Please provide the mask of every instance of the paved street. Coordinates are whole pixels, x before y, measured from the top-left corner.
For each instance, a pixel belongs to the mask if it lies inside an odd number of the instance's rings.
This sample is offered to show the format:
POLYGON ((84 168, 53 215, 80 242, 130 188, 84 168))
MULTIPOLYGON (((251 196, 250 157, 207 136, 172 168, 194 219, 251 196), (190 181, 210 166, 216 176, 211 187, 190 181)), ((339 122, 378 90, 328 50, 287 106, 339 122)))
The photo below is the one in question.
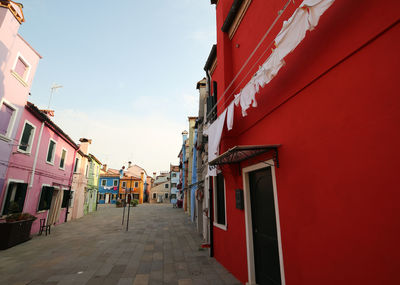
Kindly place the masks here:
POLYGON ((169 205, 150 205, 146 204, 131 209, 130 227, 128 232, 121 226, 122 208, 102 206, 97 212, 84 217, 79 220, 53 227, 51 236, 36 236, 28 242, 0 252, 0 284, 14 285, 25 284, 63 284, 116 284, 120 285, 131 284, 137 285, 150 284, 177 284, 181 285, 200 284, 240 284, 237 280, 212 258, 209 259, 207 250, 200 250, 201 239, 187 215, 183 213, 182 209, 174 209, 169 205))

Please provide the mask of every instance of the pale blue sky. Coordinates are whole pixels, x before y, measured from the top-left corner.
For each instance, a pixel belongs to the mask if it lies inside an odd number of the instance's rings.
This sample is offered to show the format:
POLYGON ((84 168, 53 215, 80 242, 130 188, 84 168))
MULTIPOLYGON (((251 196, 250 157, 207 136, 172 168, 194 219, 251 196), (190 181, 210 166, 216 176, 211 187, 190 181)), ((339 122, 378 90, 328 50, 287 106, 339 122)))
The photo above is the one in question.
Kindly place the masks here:
POLYGON ((195 88, 197 82, 205 76, 203 68, 211 47, 215 42, 215 6, 208 1, 188 0, 107 1, 103 0, 68 1, 37 0, 23 1, 26 20, 20 29, 20 34, 43 56, 36 73, 29 100, 43 108, 47 107, 51 84, 56 83, 64 85, 53 97, 50 109, 55 109, 55 121, 76 141, 81 137, 93 138, 92 152, 103 162, 118 168, 129 159, 145 168, 149 172, 167 170, 170 162, 176 163, 181 140, 181 132, 188 128, 187 116, 197 115, 198 103, 198 92, 195 88))

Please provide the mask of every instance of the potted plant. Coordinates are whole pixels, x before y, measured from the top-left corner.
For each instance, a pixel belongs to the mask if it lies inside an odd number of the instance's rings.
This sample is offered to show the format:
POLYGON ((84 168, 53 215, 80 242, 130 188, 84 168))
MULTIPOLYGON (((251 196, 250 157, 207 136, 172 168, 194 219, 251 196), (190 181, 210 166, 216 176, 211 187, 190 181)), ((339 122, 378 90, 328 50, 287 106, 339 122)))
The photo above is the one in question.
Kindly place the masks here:
POLYGON ((30 233, 33 221, 37 219, 36 217, 28 213, 18 213, 14 212, 15 205, 11 204, 9 210, 10 214, 6 216, 5 220, 2 222, 0 222, 0 233, 1 231, 0 240, 0 249, 6 249, 26 241, 30 239, 30 233))
POLYGON ((134 207, 138 205, 139 203, 140 202, 136 199, 134 199, 131 201, 131 205, 134 207))
POLYGON ((123 202, 122 204, 121 200, 118 199, 116 202, 116 207, 123 207, 123 202))

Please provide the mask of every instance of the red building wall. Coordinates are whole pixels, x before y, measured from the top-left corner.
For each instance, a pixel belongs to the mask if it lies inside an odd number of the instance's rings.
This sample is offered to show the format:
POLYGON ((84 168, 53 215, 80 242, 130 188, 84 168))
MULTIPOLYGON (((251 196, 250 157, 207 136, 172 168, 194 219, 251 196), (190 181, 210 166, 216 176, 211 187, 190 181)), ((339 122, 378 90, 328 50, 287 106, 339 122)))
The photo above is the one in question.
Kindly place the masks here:
MULTIPOLYGON (((400 6, 399 1, 351 1, 337 0, 321 18, 319 24, 285 60, 286 64, 275 79, 256 96, 259 107, 248 109, 248 116, 243 118, 236 106, 233 131, 224 130, 221 145, 222 152, 235 145, 281 144, 279 151, 280 168, 276 169, 276 175, 286 284, 394 284, 400 281, 396 272, 400 265, 400 251, 397 240, 400 230, 400 217, 397 204, 400 199, 398 173, 400 137, 400 97, 397 89, 400 42, 399 14, 400 6)), ((219 30, 233 1, 220 1, 217 7, 217 66, 212 79, 218 81, 218 94, 222 95, 233 77, 238 71, 286 1, 258 1, 253 1, 232 41, 219 30), (230 67, 232 71, 223 70, 230 67)), ((244 188, 237 164, 223 168, 226 184, 227 232, 214 227, 215 258, 243 282, 248 280, 244 212, 235 208, 234 188, 244 188)), ((266 41, 268 45, 280 30, 283 20, 289 18, 300 2, 291 3, 266 41)), ((242 168, 255 163, 264 157, 259 157, 241 164, 242 168)), ((254 69, 240 87, 249 81, 254 69)), ((219 104, 219 113, 226 106, 219 104)))

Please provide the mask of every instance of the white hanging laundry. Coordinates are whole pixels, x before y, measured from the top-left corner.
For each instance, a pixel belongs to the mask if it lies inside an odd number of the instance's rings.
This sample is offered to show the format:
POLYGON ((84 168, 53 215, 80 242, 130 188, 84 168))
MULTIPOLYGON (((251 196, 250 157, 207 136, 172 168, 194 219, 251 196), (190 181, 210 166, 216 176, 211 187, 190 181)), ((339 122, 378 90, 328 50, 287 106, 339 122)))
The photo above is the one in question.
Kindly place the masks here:
POLYGON ((240 102, 240 93, 235 95, 234 96, 234 100, 233 101, 236 106, 239 106, 240 102))
POLYGON ((296 48, 299 43, 304 39, 306 32, 310 26, 308 19, 308 12, 306 8, 298 8, 294 13, 291 18, 284 22, 281 30, 275 39, 275 43, 276 47, 280 50, 278 54, 281 60, 285 57, 296 48))
POLYGON ((280 69, 285 63, 281 55, 281 50, 278 48, 272 52, 270 56, 267 60, 263 65, 262 67, 264 70, 266 74, 266 79, 265 84, 268 84, 276 75, 279 71, 280 69))
POLYGON ((250 81, 242 90, 240 94, 240 104, 242 111, 242 116, 247 116, 247 112, 246 111, 250 106, 251 104, 253 107, 257 107, 257 103, 255 99, 256 90, 254 84, 253 85, 250 81))
MULTIPOLYGON (((221 115, 209 126, 207 131, 208 135, 208 162, 212 161, 214 159, 218 156, 219 152, 219 146, 225 121, 226 114, 227 110, 225 109, 221 115)), ((214 167, 210 167, 209 165, 208 172, 209 176, 216 176, 216 168, 214 167)))
POLYGON ((230 130, 233 128, 234 111, 234 107, 235 105, 233 101, 232 101, 228 107, 227 110, 227 119, 226 117, 227 125, 227 129, 230 130))
POLYGON ((261 65, 259 69, 256 73, 252 78, 250 81, 250 82, 254 85, 256 93, 258 93, 260 89, 260 87, 263 88, 266 84, 268 80, 267 73, 265 69, 264 69, 261 65))
POLYGON ((310 31, 314 29, 317 25, 319 21, 320 16, 333 4, 334 0, 306 0, 299 6, 302 7, 307 7, 308 9, 308 19, 310 27, 309 28, 310 31))

